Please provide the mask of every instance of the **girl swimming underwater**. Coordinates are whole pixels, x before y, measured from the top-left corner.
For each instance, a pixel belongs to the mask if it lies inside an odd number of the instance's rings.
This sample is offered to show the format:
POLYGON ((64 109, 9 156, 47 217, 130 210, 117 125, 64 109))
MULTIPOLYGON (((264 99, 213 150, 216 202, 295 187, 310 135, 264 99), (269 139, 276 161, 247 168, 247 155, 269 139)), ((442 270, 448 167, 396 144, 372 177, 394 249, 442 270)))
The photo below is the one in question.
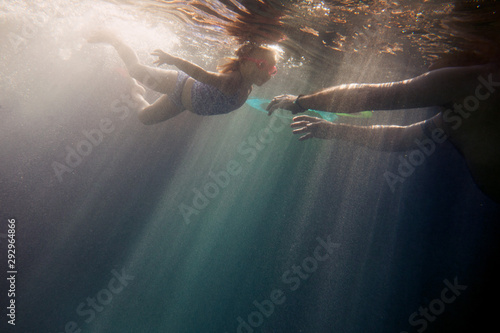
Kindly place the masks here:
POLYGON ((268 81, 276 74, 276 64, 277 52, 265 46, 250 43, 244 44, 235 51, 237 58, 232 58, 225 64, 218 67, 218 73, 208 71, 186 60, 168 54, 161 50, 156 50, 151 54, 159 58, 153 63, 159 66, 164 64, 176 66, 180 71, 159 69, 141 64, 135 52, 121 40, 112 33, 105 31, 100 31, 95 33, 87 40, 91 43, 108 43, 114 47, 125 64, 131 76, 151 89, 164 94, 150 105, 143 97, 145 90, 139 86, 140 94, 135 94, 134 98, 140 102, 138 113, 139 120, 146 125, 155 124, 172 118, 186 110, 205 116, 229 113, 239 108, 244 104, 252 90, 253 85, 261 86, 268 81))

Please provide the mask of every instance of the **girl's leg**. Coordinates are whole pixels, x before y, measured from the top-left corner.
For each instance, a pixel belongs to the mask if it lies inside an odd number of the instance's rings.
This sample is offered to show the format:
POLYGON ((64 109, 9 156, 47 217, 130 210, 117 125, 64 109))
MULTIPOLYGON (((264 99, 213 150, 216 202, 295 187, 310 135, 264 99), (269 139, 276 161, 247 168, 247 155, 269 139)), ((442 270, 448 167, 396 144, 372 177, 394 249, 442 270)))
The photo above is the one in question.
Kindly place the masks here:
POLYGON ((133 49, 127 45, 120 39, 111 32, 103 30, 105 31, 98 31, 88 38, 89 43, 108 43, 114 47, 125 64, 131 76, 151 89, 164 94, 172 91, 175 86, 177 75, 176 71, 167 70, 146 66, 140 63, 140 61, 137 55, 133 49))
POLYGON ((151 105, 143 97, 145 90, 134 81, 134 86, 132 89, 132 97, 139 103, 138 114, 139 120, 145 124, 153 124, 161 122, 176 116, 184 110, 173 103, 168 96, 173 94, 176 84, 178 75, 177 71, 167 70, 146 66, 141 64, 134 50, 124 43, 112 33, 102 31, 95 34, 89 38, 89 42, 95 43, 102 42, 111 44, 117 51, 120 57, 124 62, 131 76, 149 88, 166 95, 162 96, 151 105))
POLYGON ((159 123, 167 120, 176 116, 185 110, 183 110, 178 108, 170 99, 167 95, 163 95, 154 102, 154 103, 143 109, 138 111, 138 118, 143 124, 148 125, 159 123))
POLYGON ((141 122, 146 125, 154 124, 165 121, 181 113, 185 109, 174 104, 168 94, 164 94, 153 103, 149 104, 143 97, 145 92, 144 88, 138 84, 136 80, 132 79, 134 85, 131 90, 132 97, 138 104, 138 117, 141 122))

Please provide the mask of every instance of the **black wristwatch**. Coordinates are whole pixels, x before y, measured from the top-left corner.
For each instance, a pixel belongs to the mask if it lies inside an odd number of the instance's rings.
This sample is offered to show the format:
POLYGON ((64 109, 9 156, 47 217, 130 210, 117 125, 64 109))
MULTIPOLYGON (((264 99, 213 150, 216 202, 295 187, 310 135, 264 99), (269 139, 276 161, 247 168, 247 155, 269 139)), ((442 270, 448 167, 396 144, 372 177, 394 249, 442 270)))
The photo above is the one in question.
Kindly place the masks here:
POLYGON ((294 102, 294 103, 300 110, 297 112, 304 112, 308 110, 307 108, 303 108, 299 103, 299 98, 305 95, 300 94, 302 95, 298 95, 294 102))

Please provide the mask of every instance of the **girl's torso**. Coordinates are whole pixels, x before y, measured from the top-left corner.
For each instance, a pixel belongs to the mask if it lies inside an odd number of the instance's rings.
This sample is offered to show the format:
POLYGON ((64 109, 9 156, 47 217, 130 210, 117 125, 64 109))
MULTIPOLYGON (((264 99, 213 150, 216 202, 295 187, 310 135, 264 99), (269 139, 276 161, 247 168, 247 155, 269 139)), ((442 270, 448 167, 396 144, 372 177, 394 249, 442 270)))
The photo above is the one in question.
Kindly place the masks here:
POLYGON ((183 104, 191 111, 200 115, 215 115, 228 113, 237 109, 243 105, 251 92, 252 88, 245 88, 240 82, 238 72, 226 73, 224 83, 220 89, 212 85, 198 81, 190 77, 183 88, 182 99, 183 104))

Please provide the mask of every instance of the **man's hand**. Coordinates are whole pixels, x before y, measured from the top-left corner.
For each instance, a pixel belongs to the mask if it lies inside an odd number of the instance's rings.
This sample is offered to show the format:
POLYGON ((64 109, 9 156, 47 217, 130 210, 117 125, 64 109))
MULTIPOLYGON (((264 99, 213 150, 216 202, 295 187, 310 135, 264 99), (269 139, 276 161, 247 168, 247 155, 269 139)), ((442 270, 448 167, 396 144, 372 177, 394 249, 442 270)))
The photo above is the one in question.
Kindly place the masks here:
POLYGON ((334 139, 333 132, 335 128, 335 124, 331 122, 319 118, 308 116, 303 115, 303 116, 294 117, 293 120, 294 121, 291 125, 292 128, 296 128, 293 131, 294 134, 305 134, 298 139, 301 141, 306 140, 311 138, 328 139, 334 139))
POLYGON ((293 115, 294 114, 305 111, 305 110, 298 106, 295 102, 296 98, 298 97, 294 95, 290 95, 284 94, 286 95, 282 95, 274 97, 271 101, 267 107, 268 115, 270 115, 277 109, 283 109, 291 111, 293 115))

